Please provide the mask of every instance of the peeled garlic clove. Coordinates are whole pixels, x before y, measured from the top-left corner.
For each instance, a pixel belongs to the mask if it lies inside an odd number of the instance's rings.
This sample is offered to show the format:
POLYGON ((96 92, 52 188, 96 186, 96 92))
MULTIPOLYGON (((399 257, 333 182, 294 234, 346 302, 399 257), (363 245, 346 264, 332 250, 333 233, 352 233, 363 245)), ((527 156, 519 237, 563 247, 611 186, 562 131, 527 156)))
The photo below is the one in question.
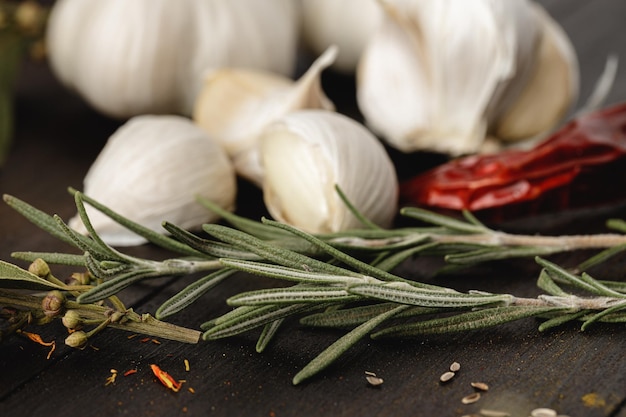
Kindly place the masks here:
POLYGON ((377 0, 302 0, 301 4, 302 18, 302 36, 304 45, 314 53, 319 54, 332 45, 337 45, 340 52, 332 67, 340 72, 349 73, 354 73, 361 54, 370 37, 382 20, 382 10, 377 0))
MULTIPOLYGON (((218 204, 225 209, 232 210, 235 204, 236 180, 234 170, 225 152, 203 131, 186 118, 178 116, 158 116, 149 115, 132 118, 112 135, 84 178, 84 193, 122 215, 157 232, 165 232, 161 225, 164 220, 185 228, 192 229, 217 219, 215 215, 197 203, 196 196, 201 196, 218 204)), ((104 241, 112 245, 127 246, 145 243, 145 239, 127 230, 100 212, 87 205, 86 209, 92 224, 104 241)), ((69 226, 83 233, 87 232, 77 214, 69 222, 69 226)))
POLYGON ((347 208, 336 192, 336 184, 342 189, 351 203, 368 219, 382 226, 389 226, 396 214, 398 187, 395 169, 383 146, 365 127, 344 115, 322 110, 301 110, 287 115, 268 126, 260 139, 260 154, 265 173, 263 188, 264 201, 270 214, 278 220, 295 226, 311 233, 324 233, 362 227, 360 223, 347 208))
POLYGON ((532 73, 528 78, 520 95, 515 97, 512 103, 507 107, 504 103, 500 103, 500 108, 505 110, 494 124, 491 129, 493 135, 505 141, 520 140, 532 137, 553 128, 556 121, 561 120, 571 108, 578 96, 579 88, 579 69, 575 51, 569 39, 564 31, 548 14, 545 10, 538 5, 534 5, 534 11, 537 18, 542 24, 542 32, 534 54, 532 73))
POLYGON ((331 64, 337 55, 337 47, 331 47, 313 63, 307 72, 297 81, 267 72, 239 69, 222 69, 211 72, 207 76, 202 90, 197 99, 193 114, 194 121, 220 143, 232 159, 237 172, 260 186, 263 176, 258 155, 258 139, 261 132, 268 124, 291 111, 307 108, 319 108, 333 110, 334 106, 322 90, 320 82, 321 72, 331 64))

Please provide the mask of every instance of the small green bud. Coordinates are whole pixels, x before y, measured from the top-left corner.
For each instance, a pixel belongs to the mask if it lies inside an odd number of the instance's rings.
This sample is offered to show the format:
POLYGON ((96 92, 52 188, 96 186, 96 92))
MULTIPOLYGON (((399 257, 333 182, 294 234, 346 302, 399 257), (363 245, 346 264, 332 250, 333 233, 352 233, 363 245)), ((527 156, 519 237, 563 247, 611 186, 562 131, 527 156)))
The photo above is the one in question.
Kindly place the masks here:
POLYGON ((44 314, 48 317, 53 317, 57 316, 61 314, 63 310, 65 302, 65 297, 62 292, 57 290, 50 291, 43 299, 41 304, 44 314))
POLYGON ((82 273, 78 272, 74 272, 66 281, 66 284, 71 285, 87 285, 91 282, 91 277, 89 273, 87 272, 82 273))
POLYGON ((88 340, 88 335, 83 331, 75 331, 68 336, 65 340, 65 344, 71 347, 81 349, 85 348, 87 344, 88 340))
POLYGON ((68 310, 62 318, 62 322, 65 327, 72 330, 77 329, 81 327, 83 323, 79 313, 75 310, 68 310))
POLYGON ((30 264, 28 270, 29 272, 42 278, 46 278, 51 272, 49 265, 41 258, 37 258, 30 264))

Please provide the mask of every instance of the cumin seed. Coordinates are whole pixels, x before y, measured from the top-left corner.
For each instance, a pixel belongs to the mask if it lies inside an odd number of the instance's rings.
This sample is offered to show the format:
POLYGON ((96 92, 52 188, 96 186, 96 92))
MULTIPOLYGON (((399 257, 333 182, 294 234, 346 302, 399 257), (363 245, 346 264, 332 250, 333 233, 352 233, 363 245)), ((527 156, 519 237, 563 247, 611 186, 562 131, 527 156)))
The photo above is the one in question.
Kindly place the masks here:
POLYGON ((455 373, 451 371, 447 371, 440 376, 440 381, 445 383, 452 379, 455 375, 455 373))
POLYGON ((476 402, 481 399, 481 395, 479 392, 475 392, 475 393, 470 394, 462 398, 461 401, 464 404, 471 404, 476 402))
POLYGON ((489 386, 486 383, 482 382, 471 382, 470 385, 474 388, 481 391, 485 391, 485 392, 489 390, 489 386))
POLYGON ((555 417, 557 416, 557 412, 555 410, 548 408, 537 408, 531 411, 531 417, 555 417))

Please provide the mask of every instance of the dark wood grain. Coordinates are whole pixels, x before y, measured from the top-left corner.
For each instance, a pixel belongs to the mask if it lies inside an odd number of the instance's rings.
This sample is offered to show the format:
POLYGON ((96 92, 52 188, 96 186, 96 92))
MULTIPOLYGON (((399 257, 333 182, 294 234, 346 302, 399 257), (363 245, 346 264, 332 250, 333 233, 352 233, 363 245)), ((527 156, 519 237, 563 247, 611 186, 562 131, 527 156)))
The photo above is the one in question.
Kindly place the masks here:
MULTIPOLYGON (((308 329, 291 322, 263 355, 254 351, 257 332, 218 342, 189 345, 161 340, 161 344, 140 341, 140 337, 129 339, 127 332, 107 330, 93 340, 94 349, 76 350, 62 346, 63 330, 60 324, 41 331, 45 340, 57 339, 58 347, 50 359, 46 359, 47 349, 16 336, 0 344, 0 416, 78 415, 105 416, 116 415, 159 416, 188 415, 245 416, 459 416, 487 408, 509 411, 510 415, 524 417, 535 407, 550 407, 570 416, 626 416, 626 329, 622 326, 597 325, 583 333, 575 324, 542 334, 537 331, 537 320, 525 320, 489 330, 408 340, 364 341, 315 379, 295 388, 290 379, 312 358, 343 333, 308 329), (158 383, 149 369, 154 362, 196 391, 172 393, 158 383), (459 399, 472 392, 471 381, 485 381, 491 388, 476 405, 463 405, 459 399), (456 360, 463 368, 449 384, 441 385, 438 378, 456 360), (378 388, 369 387, 364 378, 364 371, 374 371, 386 381, 378 388), (112 368, 121 372, 137 368, 137 373, 126 377, 119 375, 115 384, 104 386, 112 368), (190 372, 184 371, 184 358, 190 361, 190 372)), ((74 213, 73 201, 66 192, 66 186, 80 187, 82 178, 107 138, 122 122, 102 117, 58 84, 44 64, 24 64, 17 92, 17 132, 10 158, 0 172, 0 192, 15 195, 44 210, 67 218, 74 213)), ((580 58, 583 99, 589 94, 608 53, 618 53, 626 60, 626 2, 615 0, 586 1, 544 0, 545 4, 572 38, 580 58)), ((534 284, 539 269, 531 260, 492 264, 457 275, 435 279, 436 283, 462 289, 479 289, 528 296, 539 294, 534 284)), ((14 250, 61 250, 68 249, 1 204, 0 209, 0 259, 8 260, 14 250)), ((203 298, 200 302, 171 321, 193 327, 227 310, 223 300, 229 295, 272 282, 238 275, 203 298)), ((522 230, 538 229, 545 232, 601 231, 605 214, 626 216, 624 209, 608 213, 552 217, 509 225, 522 230)), ((140 312, 154 312, 160 303, 191 281, 166 279, 133 287, 123 293, 123 300, 140 312)), ((240 202, 240 211, 254 217, 263 212, 259 191, 243 183, 246 195, 240 202)), ((331 96, 336 96, 346 109, 354 105, 339 88, 344 78, 332 75, 324 80, 331 96)), ((626 100, 626 71, 622 70, 607 102, 611 103, 626 100)), ((626 260, 619 260, 611 267, 593 271, 603 278, 623 278, 626 260)), ((418 262, 402 266, 403 274, 428 280, 429 266, 418 262)), ((571 266, 586 254, 556 256, 558 261, 571 266)), ((143 256, 162 256, 154 247, 132 249, 143 256)), ((622 183, 615 192, 624 193, 622 183)))

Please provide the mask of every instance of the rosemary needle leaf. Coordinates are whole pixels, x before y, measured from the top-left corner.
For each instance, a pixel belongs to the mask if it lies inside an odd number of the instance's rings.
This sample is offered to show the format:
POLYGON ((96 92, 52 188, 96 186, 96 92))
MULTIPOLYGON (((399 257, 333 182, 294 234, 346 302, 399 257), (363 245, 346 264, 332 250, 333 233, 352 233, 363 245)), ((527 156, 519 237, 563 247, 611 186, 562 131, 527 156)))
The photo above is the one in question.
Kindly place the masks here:
POLYGON ((278 265, 259 262, 253 262, 235 259, 219 259, 223 265, 253 274, 286 280, 308 283, 327 284, 333 284, 355 282, 362 282, 366 277, 351 277, 343 275, 332 274, 321 272, 308 271, 304 269, 291 268, 278 265))
POLYGON ((341 287, 331 287, 296 285, 292 287, 261 290, 245 292, 232 297, 227 300, 228 304, 233 306, 252 305, 278 305, 302 303, 331 302, 344 302, 357 301, 359 297, 351 294, 341 287))
POLYGON ((537 281, 537 286, 548 294, 556 296, 565 296, 569 295, 557 285, 548 272, 543 268, 540 273, 539 277, 537 281))
MULTIPOLYGON (((5 194, 3 197, 4 201, 11 207, 31 222, 52 236, 64 242, 76 247, 75 241, 65 233, 65 231, 53 217, 15 197, 5 194)), ((86 240, 88 238, 81 236, 82 239, 86 240)))
POLYGON ((586 320, 584 322, 581 327, 581 330, 584 331, 592 324, 599 321, 606 316, 607 316, 620 311, 626 309, 626 301, 624 301, 619 303, 605 309, 595 314, 586 320))
POLYGON ((610 258, 626 250, 626 244, 622 244, 604 250, 591 257, 585 261, 578 265, 577 270, 582 271, 587 270, 594 266, 607 261, 610 258))
POLYGON ((285 232, 272 227, 269 227, 259 222, 242 217, 223 209, 205 198, 198 196, 197 199, 199 203, 211 211, 217 214, 222 218, 235 227, 240 230, 263 240, 279 240, 288 236, 285 232))
POLYGON ((11 253, 11 257, 18 259, 32 262, 36 259, 42 259, 49 264, 77 266, 84 266, 84 255, 49 252, 33 252, 27 251, 25 252, 15 252, 11 253))
POLYGON ((561 267, 544 259, 537 257, 536 261, 548 271, 552 276, 564 281, 573 286, 586 291, 590 293, 603 296, 622 297, 625 295, 605 286, 587 274, 577 275, 573 274, 561 267))
POLYGON ((147 270, 135 269, 121 274, 97 286, 86 292, 79 295, 76 299, 76 301, 82 304, 94 303, 116 294, 123 289, 134 283, 149 277, 156 275, 153 271, 147 270))
POLYGON ((279 319, 265 325, 261 334, 258 340, 255 348, 257 353, 262 353, 266 348, 269 344, 278 331, 280 327, 284 321, 284 319, 279 319))
POLYGON ((380 303, 376 304, 368 305, 349 308, 328 310, 323 312, 313 314, 300 318, 300 324, 313 327, 325 327, 338 328, 353 327, 361 324, 381 314, 389 311, 397 307, 397 304, 391 303, 380 303))
POLYGON ((548 255, 562 250, 554 247, 529 246, 517 247, 498 247, 490 246, 486 248, 457 254, 452 254, 445 256, 445 261, 452 264, 465 265, 477 264, 483 262, 505 259, 525 257, 533 257, 539 255, 548 255))
POLYGON ((626 233, 626 220, 620 219, 609 219, 606 223, 607 227, 614 230, 624 233, 626 233))
POLYGON ((59 226, 72 241, 74 246, 86 252, 90 252, 94 256, 100 259, 110 259, 123 260, 123 258, 119 258, 105 247, 101 247, 98 242, 90 238, 88 238, 80 234, 71 228, 58 216, 54 214, 53 218, 59 226))
POLYGON ((581 311, 569 314, 564 314, 554 317, 543 322, 538 328, 539 332, 543 332, 547 330, 561 325, 571 321, 576 320, 585 315, 589 313, 586 309, 581 311))
POLYGON ((418 288, 408 285, 399 285, 353 284, 348 287, 348 292, 358 295, 392 302, 401 304, 414 305, 424 307, 446 307, 450 308, 469 307, 474 307, 492 304, 507 304, 513 300, 513 296, 506 294, 468 294, 456 292, 431 291, 418 288))
POLYGON ((93 207, 129 230, 146 239, 150 242, 158 246, 176 253, 193 256, 199 255, 194 249, 160 233, 158 233, 135 222, 123 216, 104 205, 80 192, 70 187, 68 190, 73 195, 93 207))
POLYGON ((400 210, 400 214, 407 217, 415 219, 434 225, 438 225, 454 231, 471 234, 484 233, 490 231, 485 226, 462 221, 426 210, 414 207, 407 207, 400 210))
POLYGON ((266 242, 246 233, 223 226, 215 224, 206 224, 202 226, 206 232, 223 241, 234 245, 254 253, 267 260, 273 262, 289 267, 296 268, 303 268, 314 271, 326 272, 333 274, 357 276, 359 275, 348 270, 304 255, 290 250, 278 247, 274 244, 266 242))
POLYGON ((382 229, 382 228, 363 215, 350 201, 347 196, 340 187, 336 183, 335 188, 338 195, 343 202, 351 213, 368 229, 382 229))
POLYGON ((299 372, 295 375, 292 382, 297 385, 318 373, 327 367, 359 340, 371 332, 375 328, 385 321, 407 308, 407 306, 398 306, 393 309, 379 315, 362 324, 343 336, 326 349, 310 362, 299 372))
POLYGON ((376 268, 386 271, 391 271, 402 263, 409 258, 415 255, 428 250, 434 248, 440 244, 437 242, 431 242, 415 246, 395 253, 384 257, 380 260, 373 264, 376 268))
POLYGON ((197 280, 163 303, 157 310, 155 314, 157 319, 162 319, 174 315, 190 305, 207 292, 225 279, 237 271, 225 267, 224 269, 216 271, 197 280))
POLYGON ((39 277, 17 266, 4 261, 0 261, 0 281, 2 288, 39 290, 62 289, 59 285, 39 277))
POLYGON ((308 310, 310 306, 306 304, 291 304, 293 305, 279 306, 273 305, 256 307, 235 316, 231 319, 216 324, 203 333, 203 340, 212 340, 229 337, 242 333, 267 324, 279 319, 308 310))
POLYGON ((367 274, 375 278, 385 281, 410 282, 419 287, 434 289, 439 289, 442 287, 410 281, 368 264, 364 262, 352 257, 345 253, 335 248, 318 238, 302 231, 289 225, 266 219, 261 220, 265 223, 273 225, 278 228, 289 231, 317 246, 322 250, 337 260, 346 264, 362 273, 367 274))
POLYGON ((163 222, 162 227, 186 245, 193 248, 200 253, 206 255, 216 258, 226 257, 226 258, 249 259, 260 259, 259 256, 247 251, 242 251, 230 245, 205 239, 202 238, 193 234, 188 231, 168 222, 163 222))
POLYGON ((427 334, 440 334, 474 330, 491 327, 517 320, 530 317, 543 315, 557 312, 561 310, 568 310, 568 307, 547 307, 525 306, 505 306, 462 313, 451 316, 413 323, 399 325, 384 329, 372 335, 372 338, 377 339, 383 337, 409 337, 427 334))

